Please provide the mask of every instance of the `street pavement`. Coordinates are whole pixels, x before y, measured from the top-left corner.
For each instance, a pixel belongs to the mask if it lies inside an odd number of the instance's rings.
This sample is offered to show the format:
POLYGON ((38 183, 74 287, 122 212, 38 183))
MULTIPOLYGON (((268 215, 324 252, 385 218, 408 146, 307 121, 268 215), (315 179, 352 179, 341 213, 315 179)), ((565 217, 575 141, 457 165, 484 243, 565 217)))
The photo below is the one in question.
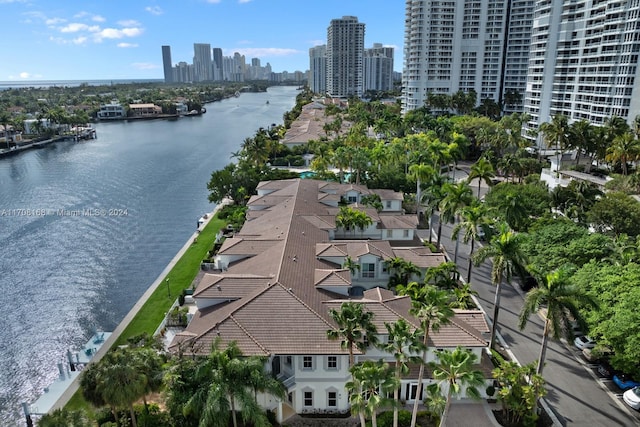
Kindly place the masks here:
MULTIPOLYGON (((622 394, 611 380, 599 379, 594 365, 588 365, 581 356, 580 351, 571 344, 550 340, 546 355, 543 373, 546 383, 548 393, 545 399, 562 425, 585 426, 640 426, 640 413, 627 407, 621 398, 622 394)), ((498 330, 506 346, 522 365, 538 361, 543 328, 543 319, 538 316, 531 316, 524 330, 518 328, 518 318, 523 302, 524 294, 516 282, 512 285, 503 284, 501 299, 498 330)), ((490 280, 491 263, 488 261, 479 266, 472 268, 471 284, 473 289, 478 292, 478 300, 491 322, 493 315, 495 289, 490 280)), ((455 241, 451 240, 452 225, 443 223, 442 232, 442 244, 452 260, 454 256, 455 241)), ((467 278, 467 269, 469 246, 460 241, 457 264, 462 278, 467 278)), ((428 230, 418 230, 421 237, 428 241, 428 230)), ((435 243, 438 217, 436 217, 432 229, 435 243)), ((464 179, 465 174, 457 171, 456 180, 464 179)), ((471 187, 477 189, 477 180, 471 187)), ((487 193, 485 187, 480 193, 487 193)))

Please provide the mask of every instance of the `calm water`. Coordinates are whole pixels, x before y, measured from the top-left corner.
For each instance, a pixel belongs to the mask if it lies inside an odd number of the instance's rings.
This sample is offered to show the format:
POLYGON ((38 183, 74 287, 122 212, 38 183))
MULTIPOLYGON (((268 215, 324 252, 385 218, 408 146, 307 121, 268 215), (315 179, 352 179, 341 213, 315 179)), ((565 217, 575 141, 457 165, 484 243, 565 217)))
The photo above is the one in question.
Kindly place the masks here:
POLYGON ((261 94, 243 94, 239 97, 207 105, 207 115, 171 121, 123 122, 96 124, 98 139, 81 143, 65 142, 0 160, 0 216, 0 257, 0 391, 0 426, 24 425, 20 402, 34 400, 57 375, 57 363, 64 362, 66 351, 83 345, 94 329, 112 331, 194 231, 197 219, 214 208, 207 200, 206 184, 212 171, 224 167, 245 138, 253 136, 258 128, 281 123, 283 114, 294 106, 296 87, 278 87, 261 94), (59 210, 75 211, 125 209, 125 216, 61 216, 59 210), (26 217, 26 210, 40 215, 26 217))

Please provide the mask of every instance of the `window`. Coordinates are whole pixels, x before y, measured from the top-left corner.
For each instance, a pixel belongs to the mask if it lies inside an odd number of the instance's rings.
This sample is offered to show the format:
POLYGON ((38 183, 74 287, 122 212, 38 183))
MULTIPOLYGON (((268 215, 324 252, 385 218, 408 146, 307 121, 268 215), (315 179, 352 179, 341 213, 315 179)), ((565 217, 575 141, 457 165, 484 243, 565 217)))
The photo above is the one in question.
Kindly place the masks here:
POLYGON ((286 356, 285 360, 285 364, 289 366, 293 365, 292 364, 292 356, 286 356))
POLYGON ((363 263, 362 265, 362 269, 361 273, 362 273, 361 277, 364 278, 375 278, 375 264, 371 263, 363 263))
POLYGON ((312 356, 303 356, 303 370, 309 370, 313 369, 313 360, 312 356))
POLYGON ((405 237, 409 237, 409 230, 403 230, 403 236, 405 237))
POLYGON ((386 201, 386 208, 389 209, 392 207, 392 202, 390 201, 386 201))
POLYGON ((387 229, 386 232, 386 237, 389 238, 393 237, 393 230, 391 229, 387 229))
POLYGON ((311 391, 305 391, 303 394, 304 399, 303 399, 305 408, 306 407, 310 407, 313 406, 313 392, 311 391))
POLYGON ((330 407, 337 407, 337 392, 333 391, 329 391, 327 394, 328 399, 327 406, 330 407))
POLYGON ((337 370, 337 356, 328 356, 327 365, 328 369, 333 370, 337 370))

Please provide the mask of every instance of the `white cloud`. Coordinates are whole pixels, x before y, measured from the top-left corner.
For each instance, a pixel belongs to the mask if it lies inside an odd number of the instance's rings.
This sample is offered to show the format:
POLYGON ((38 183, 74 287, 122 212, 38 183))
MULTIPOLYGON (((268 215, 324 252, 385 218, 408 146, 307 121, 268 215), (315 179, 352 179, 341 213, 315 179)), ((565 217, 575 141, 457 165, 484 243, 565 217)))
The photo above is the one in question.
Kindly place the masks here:
POLYGON ((106 20, 105 18, 99 15, 94 15, 91 19, 92 21, 97 22, 105 22, 106 20))
POLYGON ((136 69, 141 70, 145 70, 156 69, 160 68, 157 64, 140 62, 136 62, 138 63, 132 63, 131 66, 136 69))
POLYGON ((60 32, 65 33, 88 32, 96 32, 100 31, 100 27, 96 25, 94 26, 90 26, 86 24, 80 23, 71 23, 61 28, 60 27, 60 32))
POLYGON ((100 42, 104 39, 120 39, 126 37, 135 37, 141 35, 143 31, 141 28, 123 28, 119 29, 113 28, 105 28, 98 32, 94 36, 94 41, 100 42))
POLYGON ((221 0, 206 0, 207 3, 213 4, 217 4, 221 2, 221 0))
POLYGON ((123 27, 137 27, 141 25, 138 21, 134 20, 120 20, 122 21, 118 21, 118 25, 119 25, 123 27))
POLYGON ((251 2, 253 0, 238 0, 238 3, 242 4, 251 2))
POLYGON ((157 6, 148 6, 145 8, 145 12, 146 11, 153 15, 160 15, 164 13, 164 12, 161 7, 157 6))
POLYGON ((0 4, 17 3, 23 3, 27 1, 25 0, 0 0, 0 4))
POLYGON ((117 44, 117 47, 122 48, 131 48, 138 47, 138 44, 132 43, 131 43, 122 42, 117 44))
POLYGON ((19 77, 23 79, 27 79, 31 77, 30 73, 26 72, 21 72, 19 75, 19 77))
POLYGON ((66 19, 60 18, 50 18, 45 20, 45 24, 48 26, 54 26, 66 22, 66 19))

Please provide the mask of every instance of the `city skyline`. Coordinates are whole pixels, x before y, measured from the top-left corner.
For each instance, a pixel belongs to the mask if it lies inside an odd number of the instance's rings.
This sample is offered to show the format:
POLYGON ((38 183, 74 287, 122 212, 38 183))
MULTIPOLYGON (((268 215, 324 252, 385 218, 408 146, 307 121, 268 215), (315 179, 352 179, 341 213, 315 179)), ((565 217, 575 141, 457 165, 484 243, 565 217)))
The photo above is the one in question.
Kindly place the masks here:
POLYGON ((159 50, 162 45, 171 45, 173 63, 193 61, 193 43, 202 43, 221 48, 224 56, 232 56, 237 52, 250 58, 259 58, 263 65, 269 62, 274 72, 309 70, 309 48, 326 43, 327 28, 331 20, 350 14, 366 25, 365 48, 377 43, 395 48, 394 71, 402 71, 402 48, 404 28, 404 6, 379 0, 347 6, 336 0, 328 0, 312 13, 302 10, 289 0, 187 0, 179 4, 165 0, 138 2, 115 1, 107 3, 90 3, 74 0, 52 6, 42 0, 0 0, 0 14, 4 15, 3 36, 12 42, 3 49, 3 66, 0 72, 0 81, 108 79, 163 79, 163 64, 159 50))

